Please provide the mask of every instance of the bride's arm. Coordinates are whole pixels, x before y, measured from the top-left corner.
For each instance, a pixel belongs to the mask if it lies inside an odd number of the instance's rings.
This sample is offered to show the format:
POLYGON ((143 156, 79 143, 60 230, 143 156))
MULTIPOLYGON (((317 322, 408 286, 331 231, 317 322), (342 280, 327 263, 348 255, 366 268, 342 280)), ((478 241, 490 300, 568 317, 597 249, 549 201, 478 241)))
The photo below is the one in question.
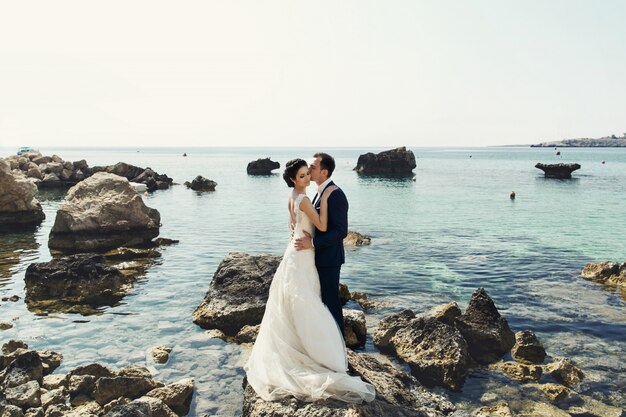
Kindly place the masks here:
POLYGON ((306 214, 318 230, 324 233, 327 229, 328 217, 328 198, 332 192, 337 188, 335 187, 327 190, 323 193, 322 198, 320 204, 320 212, 318 216, 318 214, 308 197, 303 198, 299 208, 306 214))
POLYGON ((289 227, 292 232, 292 234, 295 226, 295 219, 294 214, 292 208, 292 200, 290 197, 288 200, 289 221, 289 227))

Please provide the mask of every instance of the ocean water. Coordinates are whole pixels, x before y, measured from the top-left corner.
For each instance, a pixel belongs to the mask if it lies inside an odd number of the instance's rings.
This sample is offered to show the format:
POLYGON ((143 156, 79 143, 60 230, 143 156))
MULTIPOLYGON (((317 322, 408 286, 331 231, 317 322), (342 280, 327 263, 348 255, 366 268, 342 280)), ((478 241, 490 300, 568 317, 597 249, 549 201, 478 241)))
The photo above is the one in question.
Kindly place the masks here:
MULTIPOLYGON (((360 154, 384 149, 328 149, 336 158, 335 182, 343 188, 350 202, 350 228, 372 237, 371 246, 348 249, 341 280, 353 291, 363 291, 382 305, 367 314, 370 335, 381 317, 404 308, 420 311, 454 300, 464 309, 475 288, 484 287, 514 330, 531 329, 538 335, 550 356, 573 358, 588 376, 578 390, 615 405, 626 406, 626 294, 582 279, 579 272, 588 261, 626 261, 626 240, 623 233, 626 210, 626 149, 561 149, 561 157, 551 148, 499 147, 495 148, 412 148, 418 161, 413 177, 398 179, 361 176, 352 171, 360 154), (545 179, 536 163, 578 162, 583 166, 569 180, 545 179), (508 197, 511 190, 517 193, 514 201, 508 197)), ((258 177, 246 175, 247 162, 268 156, 282 164, 294 157, 309 159, 316 149, 286 148, 203 148, 39 149, 46 155, 56 154, 67 160, 86 159, 90 166, 112 164, 122 161, 169 175, 179 185, 143 197, 147 205, 160 210, 162 222, 161 236, 180 240, 179 244, 162 248, 162 256, 121 302, 94 315, 65 314, 35 315, 24 304, 24 274, 28 264, 51 259, 46 242, 64 193, 50 190, 39 194, 47 218, 35 232, 0 235, 0 297, 21 296, 18 302, 0 302, 0 320, 13 320, 14 328, 0 333, 0 343, 13 338, 25 340, 32 348, 57 350, 65 356, 60 372, 95 361, 118 367, 133 364, 150 366, 158 380, 168 383, 191 376, 197 385, 190 415, 240 416, 243 372, 247 348, 212 338, 192 322, 191 315, 203 298, 219 262, 230 252, 282 254, 289 236, 286 202, 289 191, 280 174, 258 177), (200 174, 219 183, 215 192, 197 193, 181 185, 200 174), (149 357, 150 347, 163 344, 173 348, 168 364, 154 364, 149 357)), ((449 394, 453 401, 468 408, 480 405, 501 382, 483 371, 471 374, 462 393, 449 394)), ((3 148, 0 156, 7 156, 16 150, 3 148)), ((375 352, 370 337, 365 351, 375 352)))

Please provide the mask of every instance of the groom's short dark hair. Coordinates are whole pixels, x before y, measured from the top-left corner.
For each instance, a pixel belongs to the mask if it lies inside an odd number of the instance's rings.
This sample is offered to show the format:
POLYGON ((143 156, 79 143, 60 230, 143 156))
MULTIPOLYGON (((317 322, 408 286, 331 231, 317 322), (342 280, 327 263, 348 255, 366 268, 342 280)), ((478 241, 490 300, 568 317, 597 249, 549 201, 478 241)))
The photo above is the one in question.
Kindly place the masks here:
POLYGON ((326 153, 320 152, 317 153, 312 156, 315 158, 320 158, 320 169, 326 169, 328 172, 328 177, 330 178, 335 168, 335 162, 334 158, 330 155, 326 153))

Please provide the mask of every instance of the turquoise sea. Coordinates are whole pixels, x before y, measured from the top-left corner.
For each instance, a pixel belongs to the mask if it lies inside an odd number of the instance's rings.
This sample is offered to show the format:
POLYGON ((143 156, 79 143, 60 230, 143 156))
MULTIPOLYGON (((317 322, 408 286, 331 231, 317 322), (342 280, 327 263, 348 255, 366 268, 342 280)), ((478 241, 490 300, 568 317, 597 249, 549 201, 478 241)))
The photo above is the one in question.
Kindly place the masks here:
MULTIPOLYGON (((341 280, 353 291, 363 291, 384 306, 367 314, 370 335, 380 317, 407 307, 420 312, 442 303, 457 301, 463 309, 475 288, 484 287, 514 330, 531 329, 538 335, 550 356, 573 358, 588 376, 578 390, 615 406, 626 407, 626 294, 582 279, 579 272, 588 261, 626 261, 624 226, 626 215, 626 148, 583 149, 563 148, 557 157, 553 148, 496 147, 492 148, 411 148, 418 159, 414 177, 399 179, 360 176, 352 170, 360 154, 386 149, 326 149, 338 161, 334 179, 348 195, 350 228, 372 237, 371 246, 349 249, 341 280), (583 166, 569 180, 544 179, 543 172, 533 167, 537 163, 577 162, 583 166), (517 196, 513 202, 508 196, 512 190, 517 196)), ((248 349, 211 338, 191 321, 191 313, 203 298, 218 264, 229 251, 282 254, 289 237, 286 201, 289 191, 279 173, 257 178, 246 174, 247 162, 268 156, 282 164, 294 157, 309 159, 316 149, 288 148, 73 148, 65 149, 41 148, 43 155, 57 154, 65 160, 86 159, 90 166, 112 164, 122 161, 169 175, 180 185, 145 196, 146 205, 160 210, 162 222, 161 236, 180 240, 179 244, 163 248, 161 257, 118 305, 101 309, 101 314, 86 316, 75 314, 34 315, 24 305, 24 272, 30 263, 50 260, 47 238, 64 193, 48 191, 39 194, 47 219, 35 232, 0 235, 0 297, 21 296, 18 302, 0 302, 0 321, 14 320, 15 328, 0 332, 0 342, 20 338, 36 349, 52 349, 65 355, 60 373, 85 363, 102 362, 118 368, 130 364, 150 365, 157 379, 169 383, 188 376, 195 379, 196 391, 190 415, 236 416, 241 414, 243 365, 248 349), (192 191, 181 185, 199 174, 218 182, 217 191, 203 194, 192 191), (163 344, 174 348, 166 365, 153 364, 149 358, 150 347, 163 344)), ((489 401, 491 391, 506 398, 520 396, 517 384, 476 370, 461 393, 449 394, 452 401, 467 409, 489 401)), ((16 150, 3 148, 0 156, 8 156, 16 150)), ((376 351, 369 339, 366 351, 376 351)))

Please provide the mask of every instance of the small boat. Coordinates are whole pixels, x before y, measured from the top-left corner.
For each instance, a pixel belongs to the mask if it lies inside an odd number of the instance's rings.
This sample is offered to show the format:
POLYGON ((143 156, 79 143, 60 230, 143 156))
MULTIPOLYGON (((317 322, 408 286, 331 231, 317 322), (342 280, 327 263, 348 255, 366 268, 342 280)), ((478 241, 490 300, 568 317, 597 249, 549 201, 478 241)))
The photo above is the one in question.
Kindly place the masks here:
POLYGON ((21 155, 26 153, 37 152, 39 152, 38 151, 30 147, 20 147, 17 152, 17 155, 21 155))

